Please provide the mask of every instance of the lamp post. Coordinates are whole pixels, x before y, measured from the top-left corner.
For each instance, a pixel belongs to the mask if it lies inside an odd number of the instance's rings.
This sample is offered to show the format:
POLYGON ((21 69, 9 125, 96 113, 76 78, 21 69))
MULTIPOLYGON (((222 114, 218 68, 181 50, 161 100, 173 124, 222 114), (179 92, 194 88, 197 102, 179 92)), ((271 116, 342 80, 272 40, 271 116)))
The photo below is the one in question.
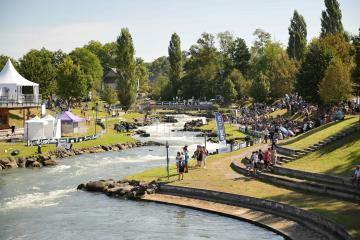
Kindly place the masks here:
POLYGON ((167 177, 169 181, 169 153, 168 155, 169 151, 169 145, 167 140, 166 142, 166 146, 165 144, 166 148, 166 155, 167 169, 166 168, 167 172, 167 177))
POLYGON ((206 150, 207 138, 207 134, 205 131, 204 136, 204 144, 206 150))
POLYGON ((98 102, 96 102, 95 105, 95 136, 97 132, 96 132, 97 118, 98 114, 97 116, 98 112, 98 102))

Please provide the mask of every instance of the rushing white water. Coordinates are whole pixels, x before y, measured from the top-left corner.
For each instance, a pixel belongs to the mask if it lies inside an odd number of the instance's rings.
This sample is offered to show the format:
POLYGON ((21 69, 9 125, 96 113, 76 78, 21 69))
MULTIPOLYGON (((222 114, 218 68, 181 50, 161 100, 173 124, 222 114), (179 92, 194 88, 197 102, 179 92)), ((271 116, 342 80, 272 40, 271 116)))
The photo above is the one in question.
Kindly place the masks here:
MULTIPOLYGON (((111 152, 76 156, 66 159, 59 160, 59 165, 40 169, 13 169, 0 172, 0 239, 105 239, 251 239, 284 239, 279 236, 266 230, 244 222, 211 214, 183 208, 157 204, 113 199, 101 194, 89 193, 75 190, 78 184, 92 180, 113 178, 120 179, 127 175, 142 171, 148 168, 159 166, 165 166, 166 150, 164 146, 149 147, 135 148, 119 152, 111 152)), ((174 161, 175 152, 185 145, 189 145, 192 151, 197 144, 204 144, 204 139, 195 137, 196 133, 171 131, 181 129, 185 122, 194 119, 184 115, 178 117, 179 122, 175 124, 161 123, 151 126, 143 127, 152 137, 141 140, 169 141, 171 161, 174 161)), ((218 145, 206 143, 210 149, 214 150, 218 145)))

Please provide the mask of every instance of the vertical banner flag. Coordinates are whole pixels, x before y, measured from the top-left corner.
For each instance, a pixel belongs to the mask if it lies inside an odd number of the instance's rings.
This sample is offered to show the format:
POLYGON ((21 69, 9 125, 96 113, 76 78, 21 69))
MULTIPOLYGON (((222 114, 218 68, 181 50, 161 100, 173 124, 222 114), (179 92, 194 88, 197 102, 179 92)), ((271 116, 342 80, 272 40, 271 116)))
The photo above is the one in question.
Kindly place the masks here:
POLYGON ((221 113, 217 112, 215 112, 215 118, 217 126, 217 130, 218 134, 219 143, 226 145, 226 135, 225 131, 224 122, 221 113))

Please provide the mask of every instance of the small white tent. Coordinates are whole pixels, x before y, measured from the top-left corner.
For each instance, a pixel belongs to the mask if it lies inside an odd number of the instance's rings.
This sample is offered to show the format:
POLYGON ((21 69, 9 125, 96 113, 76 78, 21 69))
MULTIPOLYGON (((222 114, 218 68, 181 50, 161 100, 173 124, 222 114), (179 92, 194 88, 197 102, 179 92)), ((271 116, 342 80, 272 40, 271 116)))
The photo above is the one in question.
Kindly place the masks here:
POLYGON ((51 139, 54 138, 61 138, 61 119, 58 118, 56 119, 52 116, 48 114, 43 118, 41 118, 49 124, 45 125, 45 131, 44 129, 45 138, 51 139), (57 124, 56 122, 57 120, 57 124))
POLYGON ((25 121, 24 133, 24 137, 26 141, 30 140, 37 140, 46 138, 45 135, 45 126, 48 125, 48 122, 44 120, 37 117, 33 118, 33 119, 25 121))

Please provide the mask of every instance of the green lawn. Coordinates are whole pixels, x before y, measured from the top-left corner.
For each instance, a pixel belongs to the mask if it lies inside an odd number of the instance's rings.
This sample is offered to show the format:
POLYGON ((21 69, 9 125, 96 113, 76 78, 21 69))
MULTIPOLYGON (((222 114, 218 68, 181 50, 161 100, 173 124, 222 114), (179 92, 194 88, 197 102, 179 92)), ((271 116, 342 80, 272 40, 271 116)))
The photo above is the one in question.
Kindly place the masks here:
MULTIPOLYGON (((236 173, 230 168, 230 163, 234 160, 243 157, 245 152, 252 149, 247 148, 232 153, 228 153, 219 155, 209 156, 207 160, 207 169, 191 167, 189 173, 185 174, 183 181, 177 181, 176 168, 172 164, 170 175, 170 184, 188 187, 192 187, 232 193, 273 200, 288 204, 318 213, 332 220, 345 227, 355 238, 360 239, 360 226, 358 223, 358 217, 360 213, 360 205, 356 203, 337 199, 308 192, 297 191, 279 187, 259 181, 253 179, 236 173)), ((150 181, 154 180, 167 181, 166 172, 165 167, 148 169, 142 173, 135 174, 127 177, 129 179, 135 179, 145 181, 150 181)), ((190 166, 194 166, 194 162, 191 162, 190 166)))
MULTIPOLYGON (((245 138, 246 135, 244 133, 240 132, 238 127, 234 126, 229 123, 225 123, 225 130, 226 134, 229 134, 229 137, 227 137, 231 139, 236 138, 245 138)), ((217 132, 217 128, 215 120, 212 120, 208 122, 209 123, 205 125, 200 127, 200 129, 205 130, 210 130, 213 132, 217 132)))
POLYGON ((360 163, 360 131, 357 131, 352 134, 340 140, 334 142, 317 151, 310 154, 302 158, 292 162, 285 165, 285 167, 295 169, 318 173, 323 173, 348 177, 352 175, 354 170, 354 166, 360 163))
POLYGON ((329 123, 309 131, 305 133, 289 139, 282 142, 281 145, 285 145, 283 146, 294 149, 304 149, 317 143, 331 136, 356 124, 359 120, 359 116, 346 116, 345 120, 339 122, 335 122, 329 123))

